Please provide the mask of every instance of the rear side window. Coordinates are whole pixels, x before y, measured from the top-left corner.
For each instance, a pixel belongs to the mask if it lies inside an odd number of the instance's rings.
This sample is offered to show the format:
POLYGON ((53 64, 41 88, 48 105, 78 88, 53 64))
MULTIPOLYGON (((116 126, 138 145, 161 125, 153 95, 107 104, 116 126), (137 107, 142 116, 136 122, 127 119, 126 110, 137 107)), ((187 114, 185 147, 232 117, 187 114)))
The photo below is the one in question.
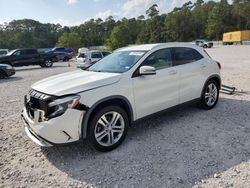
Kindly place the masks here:
POLYGON ((28 50, 26 50, 25 54, 28 55, 38 54, 37 53, 37 51, 32 49, 28 50))
POLYGON ((157 51, 153 53, 144 61, 143 65, 152 66, 156 68, 156 70, 167 68, 172 66, 171 50, 168 48, 166 49, 162 49, 157 51))
POLYGON ((99 52, 93 52, 91 56, 93 58, 102 58, 102 54, 99 52))
POLYGON ((189 63, 196 61, 197 61, 203 58, 203 56, 196 50, 192 48, 180 47, 175 47, 177 48, 173 48, 173 54, 174 64, 175 66, 180 65, 181 65, 189 63))

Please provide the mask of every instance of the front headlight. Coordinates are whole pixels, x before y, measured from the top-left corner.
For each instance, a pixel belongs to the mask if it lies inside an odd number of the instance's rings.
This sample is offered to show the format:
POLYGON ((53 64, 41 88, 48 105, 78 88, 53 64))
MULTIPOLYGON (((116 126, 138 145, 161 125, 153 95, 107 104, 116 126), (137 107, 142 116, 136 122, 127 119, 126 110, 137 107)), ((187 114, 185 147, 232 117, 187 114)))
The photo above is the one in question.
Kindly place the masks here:
POLYGON ((80 102, 80 98, 82 98, 78 95, 70 95, 65 97, 56 99, 48 104, 49 110, 53 112, 48 116, 49 120, 51 118, 57 117, 63 114, 69 108, 73 109, 77 107, 80 102))

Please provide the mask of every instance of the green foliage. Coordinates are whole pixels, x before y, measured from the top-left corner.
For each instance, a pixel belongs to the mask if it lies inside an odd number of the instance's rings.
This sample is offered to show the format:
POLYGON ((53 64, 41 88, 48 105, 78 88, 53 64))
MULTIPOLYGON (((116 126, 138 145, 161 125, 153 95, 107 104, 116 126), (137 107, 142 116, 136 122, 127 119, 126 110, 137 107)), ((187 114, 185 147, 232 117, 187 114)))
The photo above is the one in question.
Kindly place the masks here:
POLYGON ((150 18, 154 18, 154 17, 158 16, 159 13, 158 9, 157 11, 158 5, 156 4, 154 4, 150 7, 149 8, 146 12, 146 13, 150 18))
POLYGON ((221 2, 220 2, 214 6, 208 19, 207 27, 206 32, 207 36, 212 39, 216 39, 219 40, 222 36, 223 33, 229 31, 233 29, 232 21, 233 17, 232 19, 231 7, 226 0, 221 0, 221 2))
POLYGON ((179 41, 190 41, 199 38, 206 38, 220 40, 224 32, 250 29, 250 0, 233 0, 232 4, 228 4, 227 0, 222 0, 219 2, 211 1, 197 0, 193 4, 190 0, 179 7, 175 7, 172 12, 165 14, 159 15, 158 5, 154 4, 145 11, 147 18, 143 15, 130 19, 123 18, 117 21, 111 16, 105 20, 99 19, 92 19, 78 26, 72 27, 63 27, 58 24, 44 24, 34 20, 29 19, 17 20, 13 20, 12 22, 0 25, 0 48, 6 48, 10 49, 30 47, 35 48, 43 48, 54 47, 55 45, 74 48, 83 47, 99 46, 106 44, 111 50, 131 44, 136 44, 179 41))
POLYGON ((64 47, 71 48, 77 50, 80 46, 81 48, 81 39, 78 33, 73 32, 69 33, 68 32, 64 32, 60 38, 59 38, 57 43, 56 46, 59 47, 64 47))

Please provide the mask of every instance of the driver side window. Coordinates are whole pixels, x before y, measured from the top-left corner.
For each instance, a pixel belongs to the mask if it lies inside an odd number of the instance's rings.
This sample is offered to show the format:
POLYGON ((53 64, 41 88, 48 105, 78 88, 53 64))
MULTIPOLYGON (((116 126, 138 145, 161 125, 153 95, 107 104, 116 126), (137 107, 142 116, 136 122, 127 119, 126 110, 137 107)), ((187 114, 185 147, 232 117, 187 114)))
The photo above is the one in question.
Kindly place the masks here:
POLYGON ((19 50, 20 51, 16 51, 14 54, 14 55, 19 56, 21 55, 21 51, 19 50))
POLYGON ((172 65, 171 50, 168 48, 164 49, 162 49, 157 51, 153 53, 144 61, 142 65, 145 65, 155 67, 156 70, 164 69, 165 68, 172 67, 172 65))

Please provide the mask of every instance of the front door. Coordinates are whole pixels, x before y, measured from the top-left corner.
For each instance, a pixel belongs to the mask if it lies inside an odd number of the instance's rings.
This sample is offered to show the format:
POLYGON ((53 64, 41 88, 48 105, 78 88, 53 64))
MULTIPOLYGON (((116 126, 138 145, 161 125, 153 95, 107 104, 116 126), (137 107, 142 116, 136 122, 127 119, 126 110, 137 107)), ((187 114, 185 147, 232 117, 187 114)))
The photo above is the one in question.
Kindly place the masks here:
POLYGON ((146 65, 148 66, 152 66, 156 68, 156 75, 149 75, 137 76, 133 78, 134 97, 136 109, 137 119, 154 113, 160 111, 178 104, 179 102, 179 73, 177 68, 173 66, 171 54, 171 50, 168 48, 162 49, 152 53, 140 66, 146 65))

